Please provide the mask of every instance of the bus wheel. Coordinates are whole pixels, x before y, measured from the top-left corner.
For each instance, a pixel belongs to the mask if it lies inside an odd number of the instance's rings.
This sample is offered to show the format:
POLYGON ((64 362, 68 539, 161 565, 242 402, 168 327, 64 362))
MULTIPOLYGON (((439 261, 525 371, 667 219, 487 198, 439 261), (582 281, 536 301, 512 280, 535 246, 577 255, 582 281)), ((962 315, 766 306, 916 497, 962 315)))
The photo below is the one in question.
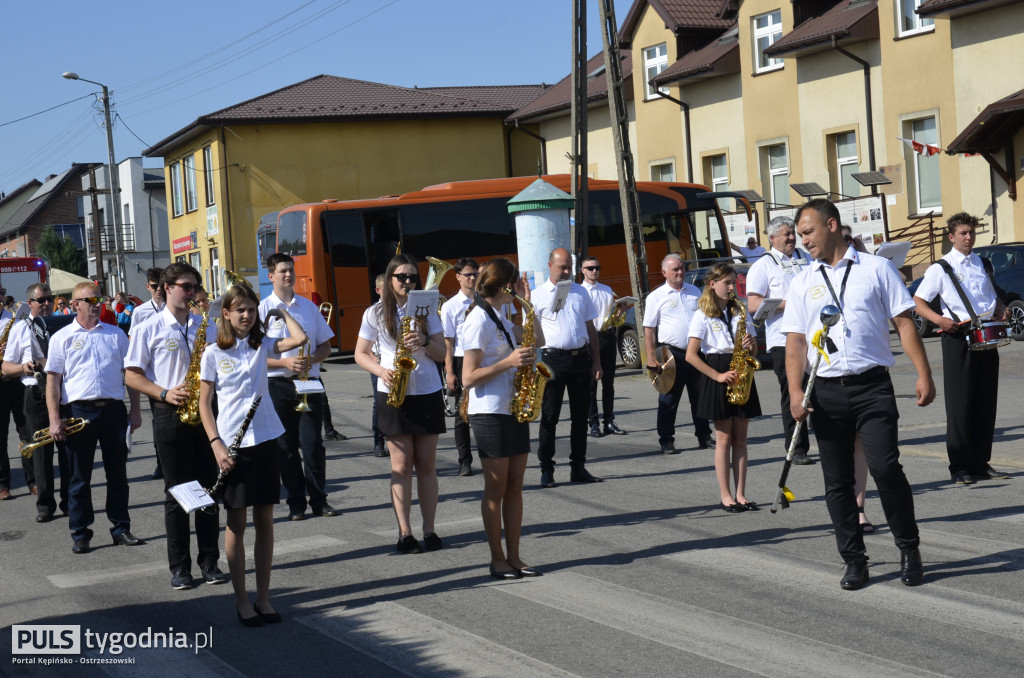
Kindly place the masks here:
POLYGON ((640 354, 637 331, 630 329, 623 332, 620 338, 619 347, 619 351, 623 364, 624 368, 637 369, 641 367, 640 360, 640 354))

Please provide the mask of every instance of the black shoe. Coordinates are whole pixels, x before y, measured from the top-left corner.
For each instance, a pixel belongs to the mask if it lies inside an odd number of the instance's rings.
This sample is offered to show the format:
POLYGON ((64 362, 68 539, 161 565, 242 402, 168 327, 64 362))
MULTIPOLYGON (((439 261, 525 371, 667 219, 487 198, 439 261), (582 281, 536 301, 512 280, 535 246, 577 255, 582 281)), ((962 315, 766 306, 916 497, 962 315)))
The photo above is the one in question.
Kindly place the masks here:
POLYGON ((373 454, 376 457, 388 457, 389 453, 386 447, 375 447, 373 454))
POLYGON ((627 432, 618 427, 613 421, 609 421, 604 423, 603 430, 604 435, 614 434, 615 435, 626 435, 627 432))
POLYGON ((342 441, 347 440, 347 436, 344 435, 337 431, 332 429, 324 434, 324 439, 332 441, 342 441))
POLYGON ((671 444, 665 444, 661 446, 661 453, 665 455, 673 455, 678 454, 681 452, 673 446, 675 445, 671 444))
POLYGON ((289 521, 301 521, 305 520, 306 516, 304 511, 290 511, 288 517, 289 521))
POLYGON ((491 565, 489 569, 490 575, 492 578, 503 581, 520 579, 523 575, 518 571, 514 569, 507 571, 500 572, 491 565))
POLYGON ((419 554, 423 552, 423 550, 418 541, 411 535, 409 535, 400 538, 397 544, 397 552, 404 554, 419 554))
POLYGON ((709 435, 705 436, 698 436, 698 449, 707 449, 711 448, 715 446, 715 442, 713 438, 709 435))
POLYGON ((276 612, 268 613, 262 611, 255 603, 253 607, 258 616, 264 623, 273 624, 281 623, 283 619, 280 614, 276 612))
POLYGON ((126 531, 112 537, 113 545, 134 546, 145 544, 143 540, 136 537, 126 530, 126 531))
POLYGON ((468 477, 473 475, 473 473, 471 465, 467 463, 463 464, 460 464, 459 473, 458 475, 462 477, 468 477))
POLYGON ((728 513, 743 513, 745 510, 741 505, 733 503, 734 504, 721 504, 722 510, 728 513))
POLYGON ((203 579, 207 584, 214 585, 222 584, 228 581, 228 575, 219 568, 218 564, 214 562, 201 565, 201 571, 203 579))
POLYGON ((541 477, 540 484, 542 488, 554 488, 558 487, 558 483, 554 481, 553 472, 542 472, 541 477))
POLYGON ((328 504, 325 504, 320 507, 312 509, 312 514, 317 517, 332 517, 340 515, 342 513, 328 504))
POLYGON ((429 551, 435 551, 443 549, 443 543, 440 537, 435 532, 431 532, 424 535, 423 543, 426 550, 429 551))
POLYGON ((993 468, 989 465, 986 465, 980 472, 972 473, 970 474, 970 478, 974 480, 1005 479, 1011 478, 1009 474, 1004 472, 998 471, 993 468))
POLYGON ((581 468, 571 470, 570 479, 571 482, 594 483, 603 482, 602 479, 593 476, 585 467, 579 467, 581 468))
POLYGON ((913 547, 901 550, 901 573, 900 578, 903 584, 907 586, 915 586, 921 583, 923 576, 923 567, 918 547, 913 547))
POLYGON ((191 589, 193 585, 193 578, 189 571, 182 569, 172 572, 172 588, 179 590, 184 590, 191 589))
POLYGON ((749 501, 745 503, 741 503, 738 505, 746 511, 759 511, 760 509, 759 505, 755 502, 749 501))
POLYGON ((958 472, 952 475, 952 482, 959 485, 967 485, 974 484, 975 480, 970 475, 965 472, 958 472))
POLYGON ((840 586, 845 590, 854 590, 858 589, 869 580, 868 563, 865 558, 860 560, 853 560, 846 563, 846 571, 840 582, 840 586))
POLYGON ((91 549, 90 544, 90 540, 87 538, 75 541, 72 548, 72 552, 75 554, 85 554, 89 553, 91 549))
POLYGON ((542 573, 530 566, 519 568, 513 568, 523 577, 538 577, 542 576, 542 573))
POLYGON ((590 425, 590 429, 589 436, 597 438, 602 437, 602 433, 599 424, 596 422, 590 425))
POLYGON ((150 479, 156 480, 163 479, 163 474, 161 466, 158 465, 155 469, 150 479))
POLYGON ((237 613, 239 622, 244 626, 251 628, 260 627, 264 626, 265 622, 264 618, 258 612, 254 617, 248 618, 243 618, 240 612, 237 613))
POLYGON ((40 523, 46 523, 51 521, 55 518, 53 512, 47 509, 44 509, 39 512, 35 518, 35 522, 40 523))
POLYGON ((805 453, 801 453, 793 456, 792 464, 797 465, 812 465, 816 462, 805 453))

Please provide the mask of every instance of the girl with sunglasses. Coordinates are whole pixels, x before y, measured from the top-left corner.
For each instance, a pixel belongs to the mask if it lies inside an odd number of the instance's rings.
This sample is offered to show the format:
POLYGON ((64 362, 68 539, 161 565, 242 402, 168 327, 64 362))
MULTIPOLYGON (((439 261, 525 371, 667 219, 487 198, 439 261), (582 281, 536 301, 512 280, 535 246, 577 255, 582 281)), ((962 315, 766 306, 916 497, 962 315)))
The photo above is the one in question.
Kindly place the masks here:
POLYGON ((376 398, 379 428, 387 440, 390 454, 392 500, 399 527, 398 553, 421 553, 423 548, 413 535, 411 526, 412 478, 415 470, 426 550, 439 550, 443 545, 434 528, 438 491, 435 463, 438 436, 446 430, 438 364, 445 359, 446 350, 440 321, 435 312, 426 317, 414 317, 409 334, 402 336, 402 318, 415 312, 408 305, 410 291, 418 288, 420 281, 415 261, 407 255, 396 255, 387 266, 380 302, 364 312, 355 350, 356 363, 367 372, 378 376, 376 398), (387 396, 394 376, 395 352, 400 341, 418 363, 408 376, 408 386, 403 404, 397 408, 387 404, 387 396), (381 352, 379 365, 372 351, 375 342, 381 352))

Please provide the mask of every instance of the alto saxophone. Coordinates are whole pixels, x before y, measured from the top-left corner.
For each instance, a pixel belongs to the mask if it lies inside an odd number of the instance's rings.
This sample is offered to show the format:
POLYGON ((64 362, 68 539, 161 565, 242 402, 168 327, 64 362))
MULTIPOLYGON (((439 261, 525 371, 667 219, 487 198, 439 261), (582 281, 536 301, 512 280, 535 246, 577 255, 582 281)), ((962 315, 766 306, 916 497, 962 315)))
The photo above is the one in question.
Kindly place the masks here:
POLYGON ((199 308, 202 316, 202 320, 196 332, 195 339, 191 352, 190 361, 183 385, 187 393, 186 399, 178 405, 177 411, 181 422, 190 425, 195 426, 201 423, 199 408, 201 359, 206 345, 207 321, 207 314, 198 303, 193 302, 189 305, 194 309, 199 308))
POLYGON ((418 362, 411 356, 411 350, 405 345, 405 339, 412 333, 411 326, 413 316, 405 315, 402 319, 402 323, 400 337, 396 344, 392 381, 390 385, 386 402, 390 406, 398 408, 404 403, 410 373, 417 368, 418 362))
MULTIPOLYGON (((538 361, 531 366, 522 366, 516 369, 513 382, 513 395, 510 409, 517 422, 531 422, 536 420, 540 415, 543 396, 546 383, 554 375, 548 364, 538 361)), ((522 306, 524 314, 522 340, 519 347, 532 349, 536 345, 535 334, 536 313, 532 304, 513 292, 510 288, 506 288, 505 292, 514 296, 522 306)))
POLYGON ((726 395, 728 403, 735 405, 743 405, 747 403, 750 397, 754 376, 760 368, 760 362, 743 347, 743 340, 746 335, 746 310, 738 301, 735 295, 731 294, 729 303, 741 308, 738 325, 735 336, 733 357, 729 369, 737 373, 737 382, 733 385, 727 386, 726 395))

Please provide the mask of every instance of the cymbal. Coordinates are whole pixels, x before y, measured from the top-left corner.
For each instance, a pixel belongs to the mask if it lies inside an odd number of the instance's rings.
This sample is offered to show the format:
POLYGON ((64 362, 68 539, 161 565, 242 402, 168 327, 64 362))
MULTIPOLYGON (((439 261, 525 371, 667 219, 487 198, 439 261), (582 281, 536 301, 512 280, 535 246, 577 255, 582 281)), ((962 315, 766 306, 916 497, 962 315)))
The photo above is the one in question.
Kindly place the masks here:
POLYGON ((673 353, 666 346, 660 346, 655 349, 654 357, 661 367, 660 372, 651 376, 652 384, 659 393, 667 393, 672 389, 676 376, 676 367, 673 353))

